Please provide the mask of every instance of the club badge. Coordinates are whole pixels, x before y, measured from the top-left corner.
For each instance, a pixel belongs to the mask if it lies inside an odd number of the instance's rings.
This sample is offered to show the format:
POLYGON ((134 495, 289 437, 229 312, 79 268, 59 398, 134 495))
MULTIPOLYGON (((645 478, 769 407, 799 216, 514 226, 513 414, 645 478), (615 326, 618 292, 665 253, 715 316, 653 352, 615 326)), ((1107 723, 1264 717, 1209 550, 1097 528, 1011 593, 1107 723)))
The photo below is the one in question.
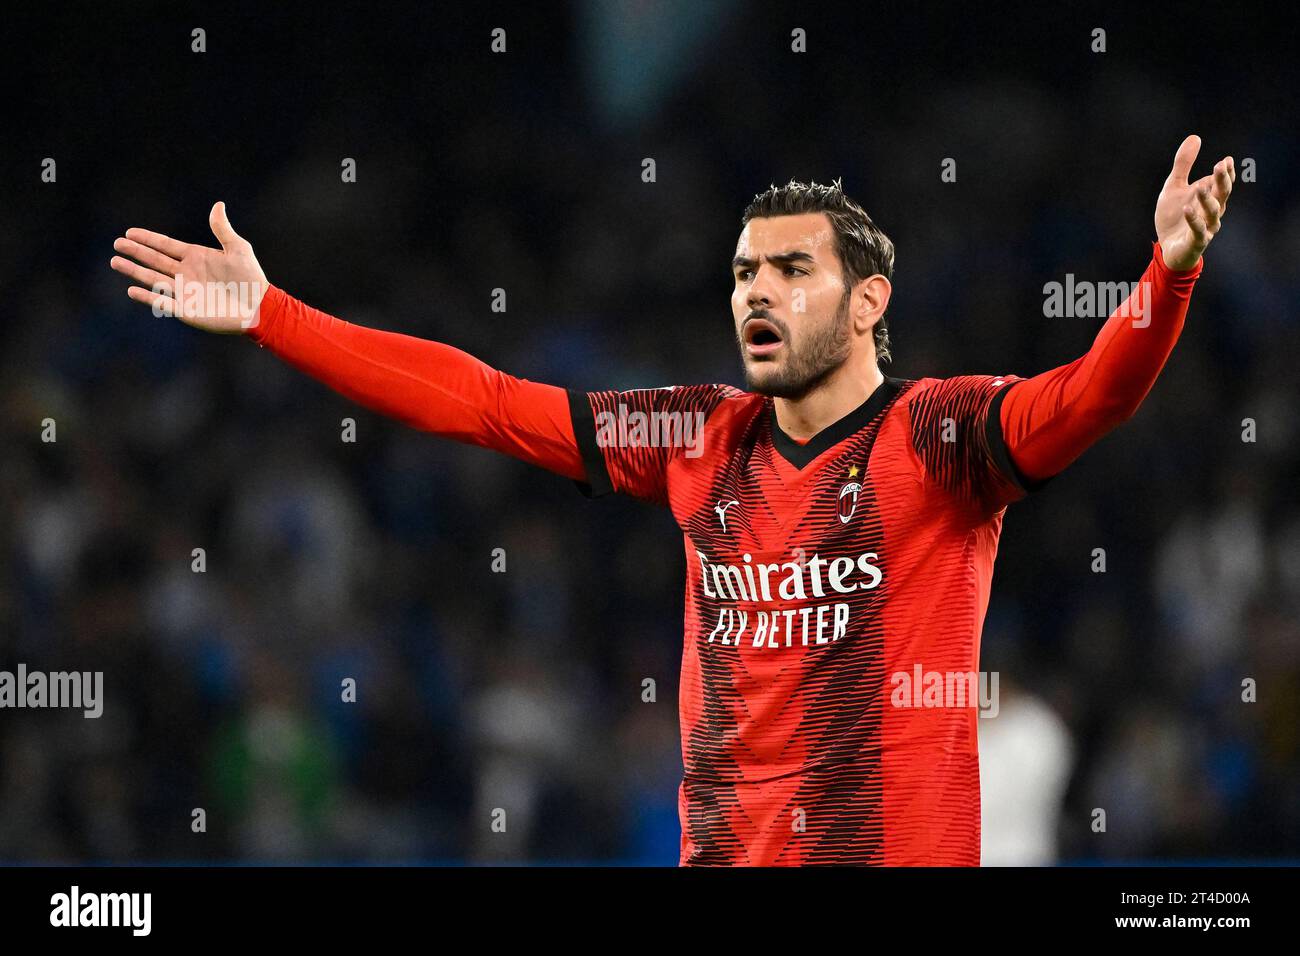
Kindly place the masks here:
POLYGON ((838 516, 842 524, 848 524, 855 512, 862 486, 856 479, 860 471, 856 465, 851 465, 848 470, 848 481, 841 487, 838 497, 838 516))

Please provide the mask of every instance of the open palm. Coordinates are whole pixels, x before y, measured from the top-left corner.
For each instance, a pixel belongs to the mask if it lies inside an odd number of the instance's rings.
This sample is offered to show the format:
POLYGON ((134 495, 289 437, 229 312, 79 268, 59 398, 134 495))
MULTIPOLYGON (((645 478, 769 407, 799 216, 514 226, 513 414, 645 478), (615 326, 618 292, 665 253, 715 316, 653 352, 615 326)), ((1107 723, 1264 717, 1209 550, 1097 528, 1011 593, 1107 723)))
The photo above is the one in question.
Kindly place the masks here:
POLYGON ((1188 178, 1201 144, 1199 136, 1189 135, 1177 150, 1172 169, 1157 200, 1154 218, 1155 231, 1167 266, 1178 272, 1193 268, 1214 236, 1218 233, 1235 177, 1235 166, 1232 157, 1225 157, 1215 165, 1212 173, 1190 183, 1188 178))
POLYGON ((131 228, 114 242, 114 249, 123 255, 111 258, 110 267, 138 283, 128 288, 128 297, 152 307, 156 315, 173 316, 196 328, 219 333, 239 333, 254 324, 258 306, 267 289, 267 280, 248 242, 237 235, 229 222, 223 202, 216 202, 210 211, 209 224, 222 248, 218 249, 187 243, 145 229, 131 228))

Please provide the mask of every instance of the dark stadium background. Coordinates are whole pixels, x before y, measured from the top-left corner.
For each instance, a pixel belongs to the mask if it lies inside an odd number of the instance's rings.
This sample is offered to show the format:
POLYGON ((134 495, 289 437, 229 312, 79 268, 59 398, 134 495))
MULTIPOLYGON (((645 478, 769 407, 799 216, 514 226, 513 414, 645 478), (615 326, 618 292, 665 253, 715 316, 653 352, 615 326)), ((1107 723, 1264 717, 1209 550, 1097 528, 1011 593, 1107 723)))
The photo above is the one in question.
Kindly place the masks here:
POLYGON ((1062 862, 1261 860, 1300 857, 1300 440, 1296 378, 1300 242, 1293 30, 1242 8, 996 9, 897 3, 832 10, 784 3, 356 6, 297 12, 277 4, 188 11, 169 4, 14 13, 6 28, 0 322, 0 668, 104 670, 106 714, 0 710, 0 862, 355 861, 675 863, 683 552, 669 513, 617 498, 588 503, 566 479, 407 429, 355 407, 242 339, 207 336, 132 303, 108 265, 114 237, 133 225, 212 245, 206 212, 220 198, 276 285, 346 320, 448 342, 516 375, 579 389, 741 381, 729 310, 729 262, 745 202, 773 182, 841 177, 896 244, 893 376, 1037 372, 1082 355, 1102 320, 1043 318, 1045 282, 1138 280, 1149 258, 1154 200, 1184 134, 1203 136, 1196 176, 1225 154, 1256 160, 1257 182, 1239 182, 1170 364, 1138 415, 1035 497, 1008 510, 984 635, 983 668, 1003 673, 1004 712, 1027 690, 1063 723, 1072 756, 1055 837, 1062 862), (496 806, 510 807, 507 836, 488 829, 496 806), (339 682, 358 679, 359 702, 339 703, 339 682), (507 30, 507 54, 489 52, 492 28, 507 30), (190 53, 191 28, 207 30, 207 53, 190 53), (1093 27, 1107 29, 1107 53, 1089 52, 1093 27), (44 157, 57 160, 57 184, 38 181, 44 157), (795 27, 808 30, 808 53, 789 52, 795 27), (1240 702, 1243 678, 1258 680, 1258 703, 1240 702), (357 443, 340 442, 342 418, 357 419, 357 443), (939 181, 944 157, 958 160, 957 183, 939 181), (43 418, 57 420, 57 444, 39 441, 43 418), (207 573, 190 572, 192 548, 206 548, 207 573), (343 158, 356 158, 358 182, 339 181, 343 158), (193 808, 207 809, 208 832, 191 833, 193 808), (1107 808, 1107 833, 1089 829, 1094 807, 1107 808), (657 183, 640 181, 642 158, 656 159, 657 183), (640 701, 644 678, 658 681, 658 703, 640 701), (505 548, 508 572, 491 573, 492 549, 505 548), (508 312, 489 309, 496 287, 507 289, 508 312), (1242 419, 1256 419, 1258 441, 1242 442, 1242 419), (1091 572, 1096 547, 1106 548, 1107 573, 1091 572))

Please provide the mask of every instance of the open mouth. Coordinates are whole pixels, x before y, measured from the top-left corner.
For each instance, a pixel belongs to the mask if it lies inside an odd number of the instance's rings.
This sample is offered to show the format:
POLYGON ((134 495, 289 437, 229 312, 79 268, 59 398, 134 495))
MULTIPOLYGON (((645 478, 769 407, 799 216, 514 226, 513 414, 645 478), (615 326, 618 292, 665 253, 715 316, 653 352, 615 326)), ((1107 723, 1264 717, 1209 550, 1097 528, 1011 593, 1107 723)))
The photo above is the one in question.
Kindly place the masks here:
POLYGON ((747 353, 751 355, 766 355, 776 351, 785 343, 776 326, 767 320, 760 318, 753 318, 746 323, 743 329, 743 338, 747 353))

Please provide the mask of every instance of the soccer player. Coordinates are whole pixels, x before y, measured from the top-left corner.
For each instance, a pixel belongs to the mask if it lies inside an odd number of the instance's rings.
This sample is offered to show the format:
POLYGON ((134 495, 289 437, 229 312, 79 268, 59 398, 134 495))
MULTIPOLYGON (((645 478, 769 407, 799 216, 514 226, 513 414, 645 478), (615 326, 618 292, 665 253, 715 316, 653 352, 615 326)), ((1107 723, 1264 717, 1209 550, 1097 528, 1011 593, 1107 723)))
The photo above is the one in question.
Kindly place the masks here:
POLYGON ((1029 379, 1009 374, 902 380, 881 373, 890 347, 886 324, 894 256, 892 243, 840 187, 795 183, 768 189, 748 206, 733 257, 731 307, 748 390, 716 384, 584 393, 513 377, 445 344, 358 326, 323 313, 267 282, 249 243, 235 233, 220 202, 209 219, 220 250, 190 244, 135 227, 115 241, 111 266, 134 281, 129 297, 206 331, 241 334, 356 402, 419 429, 497 450, 573 479, 589 497, 616 491, 670 508, 684 533, 687 591, 679 708, 684 771, 679 797, 682 865, 791 864, 978 865, 981 853, 976 700, 954 700, 927 675, 975 675, 998 538, 1006 506, 1044 483, 1138 409, 1180 334, 1203 252, 1218 231, 1236 173, 1227 156, 1205 177, 1188 182, 1201 140, 1187 137, 1155 203, 1153 255, 1132 295, 1108 318, 1086 355, 1029 379))

